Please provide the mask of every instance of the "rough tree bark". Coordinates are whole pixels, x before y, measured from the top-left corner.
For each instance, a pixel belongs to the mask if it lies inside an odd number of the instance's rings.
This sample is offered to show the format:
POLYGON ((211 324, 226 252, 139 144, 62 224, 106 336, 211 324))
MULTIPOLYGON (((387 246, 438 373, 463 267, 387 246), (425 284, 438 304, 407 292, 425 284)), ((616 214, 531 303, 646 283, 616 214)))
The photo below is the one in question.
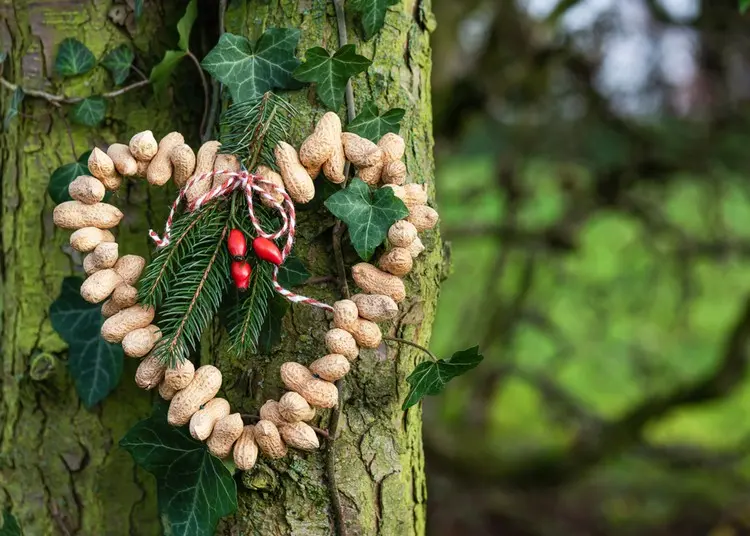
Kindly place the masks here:
MULTIPOLYGON (((51 222, 52 203, 45 191, 51 171, 91 147, 128 139, 134 132, 148 128, 159 136, 176 129, 186 133, 196 147, 199 102, 176 91, 171 107, 158 106, 147 87, 112 100, 105 127, 95 130, 69 126, 58 111, 43 101, 27 98, 20 116, 2 137, 2 252, 0 301, 2 366, 0 387, 0 507, 10 507, 27 534, 160 534, 153 479, 135 467, 116 443, 133 424, 148 414, 153 397, 136 389, 132 379, 136 363, 127 362, 120 387, 103 404, 89 412, 78 401, 65 367, 65 346, 50 325, 46 314, 64 276, 80 271, 66 246, 69 233, 56 231, 51 222), (41 374, 30 374, 39 355, 53 356, 56 368, 41 374)), ((422 357, 408 346, 364 352, 345 383, 339 439, 334 444, 335 473, 349 535, 420 535, 425 531, 425 481, 421 437, 421 412, 417 407, 404 414, 399 407, 407 391, 404 379, 422 357)), ((0 43, 10 52, 3 76, 29 87, 84 96, 105 86, 108 75, 101 69, 80 79, 51 86, 53 58, 60 40, 73 36, 86 44, 98 57, 120 43, 132 42, 142 67, 150 68, 163 50, 164 28, 172 28, 182 8, 174 2, 147 2, 145 15, 133 36, 107 18, 108 2, 2 0, 0 7, 0 43)), ((384 30, 370 42, 362 43, 354 32, 355 20, 348 15, 349 38, 363 55, 373 58, 373 67, 353 82, 357 107, 373 99, 381 109, 403 106, 408 112, 401 128, 407 139, 406 161, 412 181, 432 184, 433 169, 431 120, 429 32, 433 24, 429 1, 403 0, 389 11, 384 30)), ((261 464, 255 471, 238 477, 239 507, 237 514, 221 522, 219 534, 331 535, 335 520, 326 473, 326 450, 307 455, 293 454, 278 462, 261 464)), ((321 311, 295 306, 285 320, 283 341, 272 355, 232 361, 217 348, 204 348, 202 362, 215 362, 224 372, 225 395, 239 411, 255 414, 265 399, 280 396, 279 364, 291 360, 307 363, 324 354, 323 337, 329 322, 321 311)), ((300 53, 310 46, 338 47, 333 4, 319 0, 233 1, 226 18, 227 30, 256 38, 269 25, 301 28, 300 53)), ((442 271, 441 242, 436 232, 423 237, 427 250, 407 279, 409 296, 391 333, 427 344, 442 271)), ((114 200, 127 214, 118 234, 122 252, 149 254, 145 230, 162 225, 168 195, 133 183, 114 200)), ((301 212, 297 251, 314 275, 336 274, 331 245, 332 218, 322 209, 301 212)), ((290 136, 297 145, 322 113, 311 88, 292 97, 299 112, 290 136)), ((306 287, 303 292, 330 301, 341 298, 337 285, 306 287)), ((356 262, 354 252, 345 250, 347 264, 356 262)), ((9 92, 2 90, 3 110, 8 106, 9 92)), ((328 415, 323 414, 320 426, 326 427, 328 415)))

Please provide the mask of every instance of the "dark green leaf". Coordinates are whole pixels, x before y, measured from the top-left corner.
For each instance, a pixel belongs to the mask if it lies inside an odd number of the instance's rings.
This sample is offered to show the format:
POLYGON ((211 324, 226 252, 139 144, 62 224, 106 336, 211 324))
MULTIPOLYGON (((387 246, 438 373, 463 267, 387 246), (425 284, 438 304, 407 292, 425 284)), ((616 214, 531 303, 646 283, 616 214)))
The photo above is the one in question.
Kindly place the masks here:
POLYGON ((3 522, 1 527, 0 525, 0 536, 22 536, 21 528, 15 518, 7 508, 3 513, 3 522))
POLYGON ((123 351, 120 345, 110 344, 100 337, 100 331, 103 320, 101 313, 101 306, 86 302, 80 295, 81 278, 76 277, 66 277, 63 281, 60 296, 51 304, 49 313, 52 326, 69 346, 68 355, 69 370, 75 381, 76 389, 83 403, 89 408, 101 401, 114 389, 119 382, 123 366, 123 351))
POLYGON ((11 122, 18 114, 20 106, 24 98, 24 94, 23 90, 19 87, 17 87, 12 94, 10 102, 4 119, 3 126, 4 131, 8 131, 10 127, 11 122))
POLYGON ((66 38, 61 43, 57 55, 55 63, 55 71, 60 75, 64 77, 68 77, 86 73, 92 69, 96 64, 96 60, 92 52, 81 42, 73 38, 66 38))
POLYGON ((134 13, 137 20, 142 14, 143 10, 143 4, 144 0, 135 0, 134 5, 134 13))
POLYGON ((409 211, 402 201, 394 195, 393 190, 389 188, 372 189, 360 179, 355 178, 346 189, 339 191, 326 200, 325 205, 332 214, 347 224, 352 245, 362 259, 369 260, 377 247, 385 240, 388 230, 393 223, 408 216, 409 211))
POLYGON ((91 175, 86 163, 92 151, 88 151, 79 158, 77 162, 66 164, 56 169, 52 174, 48 187, 48 192, 52 200, 57 204, 71 200, 68 191, 69 184, 77 177, 83 175, 91 175))
POLYGON ((268 310, 258 338, 258 352, 268 355, 281 340, 282 330, 282 321, 289 308, 289 301, 277 294, 270 300, 268 310))
POLYGON ((168 50, 165 54, 161 62, 153 67, 150 74, 149 79, 152 84, 155 95, 163 95, 172 74, 177 65, 187 54, 183 51, 168 50))
POLYGON ((351 77, 364 71, 372 64, 371 60, 357 54, 354 44, 342 46, 332 57, 324 48, 316 47, 306 50, 306 62, 299 66, 294 73, 295 78, 303 82, 315 83, 318 96, 323 103, 330 109, 334 110, 339 108, 343 102, 346 84, 351 77))
POLYGON ((123 44, 109 52, 102 60, 102 65, 109 70, 116 85, 122 84, 127 78, 130 72, 131 65, 135 55, 129 46, 123 44))
POLYGON ((105 116, 107 104, 104 98, 96 96, 86 98, 73 106, 70 113, 72 121, 78 124, 94 127, 101 123, 105 116))
POLYGON ((354 0, 350 2, 352 10, 360 14, 365 34, 365 39, 368 40, 383 28, 385 19, 385 15, 388 7, 398 4, 399 0, 354 0))
POLYGON ((401 408, 405 410, 419 402, 423 397, 439 394, 450 380, 464 374, 475 367, 484 359, 478 350, 478 345, 469 349, 454 353, 449 360, 426 361, 419 364, 406 379, 410 386, 410 390, 401 408))
POLYGON ((282 287, 289 288, 300 285, 310 278, 310 274, 300 259, 291 254, 279 268, 278 281, 282 287))
POLYGON ((374 102, 368 102, 363 106, 362 110, 348 126, 346 130, 377 143, 386 133, 398 133, 400 129, 400 124, 405 114, 405 110, 399 108, 388 110, 384 114, 380 115, 377 107, 374 102))
POLYGON ((739 0, 739 8, 741 13, 745 14, 750 7, 750 0, 739 0))
POLYGON ((235 103, 260 98, 265 92, 275 89, 290 89, 298 87, 291 75, 300 63, 294 54, 300 37, 300 30, 288 28, 270 28, 264 32, 254 45, 244 37, 229 33, 225 33, 214 48, 203 58, 202 67, 216 79, 227 86, 235 103))
POLYGON ((154 410, 150 418, 137 423, 120 441, 120 446, 129 452, 137 464, 156 477, 159 511, 166 524, 165 532, 174 536, 213 536, 219 519, 234 512, 237 507, 237 496, 236 485, 231 473, 219 459, 211 455, 205 445, 191 437, 186 427, 177 428, 169 425, 166 419, 166 405, 162 404, 154 410))
POLYGON ((197 17, 197 0, 190 0, 183 16, 177 23, 177 29, 179 37, 178 47, 183 51, 187 51, 189 48, 189 40, 192 27, 197 17))

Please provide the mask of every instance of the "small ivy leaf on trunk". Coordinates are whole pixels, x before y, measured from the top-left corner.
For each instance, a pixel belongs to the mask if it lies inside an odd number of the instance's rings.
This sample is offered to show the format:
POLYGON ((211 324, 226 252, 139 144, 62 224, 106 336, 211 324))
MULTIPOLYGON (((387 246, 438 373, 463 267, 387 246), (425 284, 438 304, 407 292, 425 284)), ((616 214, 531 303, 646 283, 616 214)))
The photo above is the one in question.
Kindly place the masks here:
POLYGON ((387 133, 398 133, 400 129, 400 124, 404 117, 405 113, 404 109, 397 108, 389 110, 380 115, 377 107, 374 102, 370 101, 363 106, 362 110, 348 126, 346 130, 376 143, 387 133))
POLYGON ((277 344, 281 341, 282 329, 282 321, 289 308, 289 302, 284 298, 276 294, 269 303, 268 313, 261 328, 258 340, 258 351, 263 354, 269 354, 277 344))
POLYGON ((88 151, 79 158, 77 162, 66 164, 58 168, 52 173, 48 187, 48 192, 52 200, 57 204, 72 200, 69 194, 68 188, 71 182, 81 175, 91 175, 87 165, 88 158, 92 151, 88 151))
POLYGON ((339 191, 326 200, 325 205, 332 214, 347 224, 350 238, 353 246, 362 259, 369 260, 377 247, 385 240, 388 230, 393 223, 408 216, 409 211, 402 201, 394 195, 393 190, 389 188, 372 189, 360 179, 354 178, 346 189, 339 191))
POLYGON ((315 83, 318 97, 330 110, 337 110, 343 103, 346 84, 351 77, 363 72, 371 65, 372 61, 356 53, 355 45, 349 44, 342 47, 332 56, 324 48, 316 47, 306 50, 306 62, 299 66, 293 75, 296 79, 303 82, 315 83))
POLYGON ((181 60, 186 56, 186 52, 179 50, 167 50, 160 62, 153 67, 150 73, 149 78, 154 90, 154 95, 163 95, 165 91, 174 70, 181 60))
POLYGON ((378 32, 383 28, 385 20, 386 13, 389 7, 398 4, 399 0, 353 0, 351 3, 352 10, 359 13, 361 17, 363 27, 365 31, 365 39, 369 40, 378 32))
POLYGON ((266 92, 275 89, 293 89, 299 87, 292 75, 300 63, 294 54, 300 38, 299 29, 283 28, 270 28, 264 32, 255 44, 244 37, 229 33, 225 33, 214 48, 206 56, 202 62, 202 67, 217 80, 227 86, 235 103, 251 100, 259 98, 266 92))
POLYGON ((120 446, 129 452, 137 464, 156 477, 159 512, 166 523, 165 532, 174 536, 213 536, 219 519, 237 510, 237 490, 232 474, 219 459, 211 455, 205 445, 191 437, 186 427, 174 427, 168 424, 166 417, 167 404, 158 404, 149 418, 138 423, 120 440, 120 446))
POLYGON ((92 52, 81 42, 73 38, 66 38, 61 43, 59 47, 55 62, 55 71, 60 75, 64 77, 69 77, 83 74, 91 70, 96 65, 96 60, 92 52))
POLYGON ((123 44, 109 52, 102 60, 102 64, 111 74, 116 85, 122 84, 128 77, 134 57, 134 53, 129 46, 123 44))
POLYGON ((186 51, 189 49, 189 44, 190 34, 194 23, 197 17, 197 0, 192 0, 189 2, 183 17, 177 22, 177 28, 179 39, 178 46, 181 50, 186 51))
POLYGON ((300 259, 291 254, 279 268, 278 281, 282 287, 289 288, 300 285, 310 278, 310 274, 300 259))
POLYGON ((427 361, 420 363, 406 379, 410 386, 409 392, 401 409, 406 410, 417 403, 425 396, 435 395, 441 393, 448 382, 474 368, 484 359, 477 346, 454 353, 451 358, 447 360, 427 361))
POLYGON ((96 96, 86 98, 73 106, 70 115, 73 122, 83 125, 92 127, 97 125, 102 122, 105 116, 107 105, 104 98, 96 96))
POLYGON ((71 375, 74 379, 77 391, 85 406, 90 408, 105 398, 119 383, 123 366, 123 351, 120 345, 110 344, 100 337, 100 330, 104 319, 101 314, 101 306, 88 303, 80 296, 81 278, 75 277, 65 277, 59 297, 50 305, 49 316, 53 327, 68 345, 68 366, 71 375))
POLYGON ((19 87, 17 87, 12 94, 10 102, 3 123, 3 130, 7 132, 13 119, 18 115, 20 106, 24 98, 24 94, 23 90, 19 87))
POLYGON ((9 509, 5 509, 3 513, 3 521, 0 527, 0 536, 22 536, 22 532, 20 526, 17 521, 15 517, 11 514, 9 509))

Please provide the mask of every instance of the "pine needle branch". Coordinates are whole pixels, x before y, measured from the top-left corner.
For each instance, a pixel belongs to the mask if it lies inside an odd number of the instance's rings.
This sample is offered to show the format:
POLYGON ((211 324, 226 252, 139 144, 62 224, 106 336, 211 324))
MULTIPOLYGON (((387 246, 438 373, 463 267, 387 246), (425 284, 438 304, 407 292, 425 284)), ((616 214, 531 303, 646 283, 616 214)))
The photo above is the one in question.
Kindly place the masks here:
POLYGON ((259 164, 273 166, 275 161, 274 154, 274 148, 278 142, 283 140, 290 129, 290 118, 295 111, 291 104, 271 92, 267 92, 257 100, 232 104, 222 115, 220 126, 220 133, 221 151, 233 154, 240 158, 247 169, 252 170, 259 164))
POLYGON ((273 293, 271 274, 271 266, 266 262, 258 262, 253 271, 249 288, 243 299, 232 309, 229 319, 230 324, 229 328, 230 348, 237 356, 243 356, 257 351, 257 343, 268 309, 268 303, 273 293))

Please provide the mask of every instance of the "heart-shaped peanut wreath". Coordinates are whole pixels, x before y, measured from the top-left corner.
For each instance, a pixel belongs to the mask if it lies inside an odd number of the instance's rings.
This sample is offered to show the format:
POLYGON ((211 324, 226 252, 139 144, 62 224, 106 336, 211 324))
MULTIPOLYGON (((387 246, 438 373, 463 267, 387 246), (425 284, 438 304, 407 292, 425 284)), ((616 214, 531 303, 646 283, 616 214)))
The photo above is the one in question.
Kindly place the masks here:
MULTIPOLYGON (((417 233, 436 226, 438 213, 427 205, 427 193, 421 185, 405 184, 404 141, 399 135, 388 133, 376 143, 342 130, 338 115, 326 112, 299 150, 275 136, 256 136, 256 132, 273 132, 277 114, 266 120, 262 112, 232 143, 205 142, 195 154, 177 131, 166 135, 158 143, 150 130, 135 134, 128 144, 112 144, 106 152, 94 148, 87 164, 92 176, 80 176, 68 186, 72 200, 56 206, 53 220, 58 227, 73 230, 69 243, 77 251, 87 253, 82 264, 88 277, 81 287, 81 296, 90 303, 102 303, 102 337, 109 342, 122 344, 126 356, 142 359, 134 380, 143 389, 157 388, 162 398, 169 401, 168 422, 175 426, 189 425, 191 436, 206 443, 210 452, 221 459, 232 455, 238 469, 251 470, 259 451, 271 458, 283 457, 289 447, 310 451, 319 447, 317 430, 308 424, 317 409, 332 408, 338 404, 338 390, 334 382, 345 376, 362 348, 377 348, 383 339, 378 323, 393 320, 406 296, 403 279, 424 248, 417 233), (228 401, 216 397, 222 385, 221 371, 209 364, 196 369, 188 357, 197 344, 203 329, 216 313, 229 285, 230 276, 238 290, 245 290, 252 276, 290 301, 319 307, 332 312, 333 325, 324 338, 329 353, 306 366, 293 362, 283 363, 279 374, 288 391, 278 401, 268 400, 260 410, 260 421, 246 425, 241 414, 232 413, 228 401), (404 218, 394 222, 387 233, 388 249, 380 258, 377 266, 362 262, 352 267, 352 277, 363 293, 330 305, 294 293, 279 284, 279 270, 293 249, 296 225, 295 204, 311 202, 315 194, 314 178, 322 172, 331 183, 345 183, 349 161, 356 169, 364 192, 381 185, 399 199, 404 218), (124 216, 118 208, 103 201, 107 190, 118 190, 125 176, 146 178, 151 185, 163 186, 172 178, 179 191, 162 236, 149 232, 158 249, 151 263, 139 256, 120 254, 112 232, 124 216), (176 291, 168 282, 179 274, 181 289, 176 291), (252 237, 253 258, 248 258, 247 237, 252 237), (154 322, 158 307, 161 327, 154 322), (187 243, 193 253, 185 256, 187 243)), ((233 349, 241 355, 252 349, 257 333, 252 321, 240 321, 230 333, 233 349)), ((244 112, 233 106, 227 112, 228 118, 244 112)), ((241 315, 248 306, 247 300, 235 306, 241 315)))

